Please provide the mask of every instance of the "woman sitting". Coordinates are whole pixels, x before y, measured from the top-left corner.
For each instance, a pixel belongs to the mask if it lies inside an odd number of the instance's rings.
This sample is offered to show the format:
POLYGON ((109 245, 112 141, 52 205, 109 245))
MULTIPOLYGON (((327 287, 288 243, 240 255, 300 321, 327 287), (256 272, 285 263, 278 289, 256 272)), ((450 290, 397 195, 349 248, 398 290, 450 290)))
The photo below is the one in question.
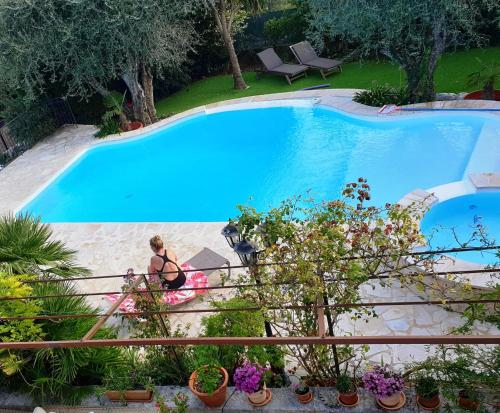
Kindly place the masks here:
POLYGON ((157 274, 159 280, 164 289, 177 289, 183 286, 186 281, 186 276, 180 267, 177 262, 177 256, 173 252, 166 249, 160 236, 157 235, 150 239, 150 244, 152 251, 156 254, 151 258, 148 270, 150 275, 157 274))

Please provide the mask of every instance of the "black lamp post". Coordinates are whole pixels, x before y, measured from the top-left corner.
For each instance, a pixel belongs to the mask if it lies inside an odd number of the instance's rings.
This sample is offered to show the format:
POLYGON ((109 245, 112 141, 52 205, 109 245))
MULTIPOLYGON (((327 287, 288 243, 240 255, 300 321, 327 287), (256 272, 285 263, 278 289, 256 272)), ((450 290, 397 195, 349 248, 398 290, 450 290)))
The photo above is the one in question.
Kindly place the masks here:
POLYGON ((242 240, 239 234, 238 230, 236 226, 231 224, 227 224, 221 231, 221 234, 225 237, 228 243, 231 248, 235 248, 233 247, 242 240))
MULTIPOLYGON (((261 283, 259 276, 257 267, 258 259, 258 253, 257 246, 253 243, 246 240, 242 240, 234 246, 234 250, 238 255, 243 265, 247 265, 251 274, 254 278, 257 285, 260 285, 261 283)), ((266 336, 269 337, 273 337, 271 326, 268 320, 264 321, 266 336)))
POLYGON ((258 258, 258 253, 257 248, 255 244, 246 240, 243 240, 234 245, 233 249, 238 255, 243 265, 250 266, 248 267, 253 267, 257 264, 258 258))

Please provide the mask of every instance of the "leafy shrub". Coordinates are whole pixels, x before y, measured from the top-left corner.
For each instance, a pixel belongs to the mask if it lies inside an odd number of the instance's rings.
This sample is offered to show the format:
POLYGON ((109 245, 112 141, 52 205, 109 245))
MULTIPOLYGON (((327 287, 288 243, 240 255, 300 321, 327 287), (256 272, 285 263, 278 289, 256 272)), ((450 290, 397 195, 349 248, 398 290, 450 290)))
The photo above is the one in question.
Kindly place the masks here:
MULTIPOLYGON (((120 349, 111 347, 101 348, 74 348, 44 349, 29 353, 33 361, 22 368, 22 376, 29 384, 29 389, 35 400, 43 402, 51 401, 76 404, 86 395, 91 394, 92 390, 88 388, 75 389, 76 386, 100 385, 103 378, 111 371, 117 369, 123 364, 123 360, 120 349)), ((90 317, 86 318, 64 319, 57 322, 47 322, 42 325, 45 333, 45 340, 68 340, 81 339, 95 323, 97 318, 90 317)), ((98 314, 98 309, 87 304, 85 297, 62 297, 42 300, 40 305, 44 314, 56 315, 63 314, 98 314)), ((71 282, 59 282, 57 283, 44 283, 34 284, 33 290, 35 295, 67 295, 76 294, 77 290, 71 282)), ((95 336, 96 339, 116 338, 116 332, 109 328, 101 328, 95 336)))
POLYGON ((99 125, 99 131, 94 135, 98 138, 103 138, 109 135, 120 133, 120 128, 119 121, 116 119, 112 117, 110 118, 106 118, 107 114, 110 112, 106 112, 103 116, 103 123, 99 125))
POLYGON ((137 348, 126 348, 120 350, 121 359, 117 364, 114 369, 108 369, 105 373, 102 382, 103 385, 99 393, 107 391, 119 391, 124 402, 124 392, 128 390, 133 390, 152 389, 152 380, 143 360, 142 360, 137 348))
MULTIPOLYGON (((284 352, 277 346, 264 346, 260 345, 250 346, 240 346, 236 345, 226 346, 208 346, 197 346, 193 349, 194 357, 198 365, 202 365, 208 361, 218 364, 225 368, 231 375, 238 366, 242 365, 245 360, 263 365, 269 363, 276 369, 284 368, 284 352)), ((243 337, 262 336, 264 332, 264 319, 262 313, 257 311, 239 311, 235 312, 223 312, 202 318, 203 336, 214 337, 243 337)), ((251 307, 252 303, 240 298, 234 298, 222 303, 212 303, 215 308, 238 308, 251 307)), ((273 386, 280 386, 278 382, 273 386)))
POLYGON ((439 389, 437 381, 433 377, 429 376, 419 376, 416 381, 416 390, 419 395, 424 398, 429 399, 434 397, 439 394, 439 389))
POLYGON ((381 84, 374 82, 369 90, 360 91, 355 94, 353 100, 356 102, 370 106, 379 107, 387 104, 404 105, 409 104, 409 94, 406 87, 395 88, 387 84, 381 84))
MULTIPOLYGON (((3 321, 0 325, 0 341, 4 342, 27 341, 37 341, 43 338, 43 332, 40 324, 36 324, 34 320, 16 320, 12 321, 3 321)), ((33 277, 26 276, 12 275, 0 273, 0 296, 21 297, 32 296, 32 288, 23 282, 28 280, 33 277)), ((0 301, 0 314, 12 317, 29 317, 36 316, 40 311, 40 307, 32 301, 20 300, 15 301, 0 301)), ((6 376, 10 376, 18 372, 22 365, 26 360, 22 359, 21 353, 0 350, 0 366, 1 370, 6 376)))
POLYGON ((107 110, 102 117, 102 123, 99 127, 99 131, 94 135, 99 138, 102 138, 109 135, 119 133, 120 131, 120 118, 123 118, 124 114, 123 106, 125 98, 125 93, 122 97, 118 92, 113 91, 109 95, 104 98, 104 104, 107 110))

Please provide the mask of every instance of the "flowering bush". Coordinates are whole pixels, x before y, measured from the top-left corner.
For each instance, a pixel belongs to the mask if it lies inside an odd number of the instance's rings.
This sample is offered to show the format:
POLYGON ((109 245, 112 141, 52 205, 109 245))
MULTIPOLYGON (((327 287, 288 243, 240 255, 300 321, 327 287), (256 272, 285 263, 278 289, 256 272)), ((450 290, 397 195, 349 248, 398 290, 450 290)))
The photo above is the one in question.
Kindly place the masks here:
POLYGON ((242 391, 248 394, 254 393, 260 390, 264 383, 264 377, 268 369, 266 369, 257 364, 249 363, 247 362, 240 367, 236 369, 233 378, 235 386, 237 390, 242 391))
POLYGON ((391 371, 385 366, 377 366, 372 370, 368 371, 363 375, 362 380, 364 385, 364 389, 373 395, 377 399, 389 397, 398 392, 401 392, 404 388, 404 380, 400 375, 391 371))

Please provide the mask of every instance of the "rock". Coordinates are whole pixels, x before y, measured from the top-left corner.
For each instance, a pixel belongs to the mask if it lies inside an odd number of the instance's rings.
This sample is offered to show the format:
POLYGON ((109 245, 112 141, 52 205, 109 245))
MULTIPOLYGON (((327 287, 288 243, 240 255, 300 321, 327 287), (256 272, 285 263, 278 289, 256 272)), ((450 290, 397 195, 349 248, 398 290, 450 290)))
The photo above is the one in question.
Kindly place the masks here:
POLYGON ((430 308, 428 307, 423 308, 422 306, 415 306, 414 311, 414 317, 416 325, 422 326, 431 325, 433 324, 433 320, 431 310, 437 311, 441 311, 440 309, 436 310, 435 307, 430 308))
POLYGON ((410 327, 408 320, 404 319, 398 319, 394 320, 386 321, 386 325, 389 329, 397 331, 407 331, 410 327))
POLYGON ((435 99, 437 101, 449 101, 456 100, 460 99, 460 96, 458 94, 454 93, 437 93, 435 99))

